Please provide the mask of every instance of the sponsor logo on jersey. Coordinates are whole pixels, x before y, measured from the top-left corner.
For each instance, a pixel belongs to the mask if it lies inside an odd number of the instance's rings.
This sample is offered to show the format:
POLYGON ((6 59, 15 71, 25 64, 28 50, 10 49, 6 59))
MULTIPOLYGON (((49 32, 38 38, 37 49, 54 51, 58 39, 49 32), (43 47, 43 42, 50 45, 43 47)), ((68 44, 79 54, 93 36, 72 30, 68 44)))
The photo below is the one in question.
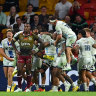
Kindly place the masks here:
POLYGON ((21 46, 30 46, 30 43, 22 43, 21 41, 21 46))

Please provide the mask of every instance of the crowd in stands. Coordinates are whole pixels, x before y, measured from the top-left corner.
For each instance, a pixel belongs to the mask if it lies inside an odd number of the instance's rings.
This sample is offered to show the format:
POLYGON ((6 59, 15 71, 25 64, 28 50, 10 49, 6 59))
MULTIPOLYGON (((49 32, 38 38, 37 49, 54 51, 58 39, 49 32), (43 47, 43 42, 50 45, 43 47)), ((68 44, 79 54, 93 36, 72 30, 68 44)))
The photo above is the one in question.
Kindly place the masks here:
MULTIPOLYGON (((5 2, 2 6, 2 4, 0 4, 0 42, 3 38, 3 35, 2 30, 6 28, 9 28, 16 29, 16 31, 17 33, 17 29, 23 31, 24 29, 24 23, 29 23, 31 24, 31 28, 34 29, 36 27, 41 28, 39 27, 43 27, 44 31, 55 31, 54 26, 50 25, 48 20, 51 16, 55 15, 57 19, 65 21, 72 29, 77 35, 79 33, 77 32, 81 29, 88 27, 96 34, 96 26, 95 19, 96 17, 94 17, 94 21, 90 23, 92 23, 93 24, 89 24, 90 21, 88 21, 90 18, 88 20, 85 18, 89 18, 87 17, 86 17, 83 4, 81 4, 80 0, 70 0, 74 2, 73 3, 68 1, 71 1, 69 0, 57 0, 55 1, 59 3, 55 4, 55 8, 53 9, 56 11, 52 13, 54 14, 48 14, 48 10, 47 6, 42 6, 40 9, 39 6, 41 4, 38 4, 42 1, 36 0, 27 0, 27 3, 26 9, 23 15, 18 14, 23 11, 20 10, 20 8, 19 4, 20 0, 5 0, 5 2), (7 15, 6 12, 9 12, 7 15)), ((91 3, 91 1, 93 2, 93 0, 83 0, 84 2, 86 1, 86 5, 87 4, 91 3)), ((48 2, 48 0, 46 0, 44 1, 48 2)), ((25 2, 26 0, 24 1, 25 2)), ((49 0, 50 1, 52 0, 49 0)))

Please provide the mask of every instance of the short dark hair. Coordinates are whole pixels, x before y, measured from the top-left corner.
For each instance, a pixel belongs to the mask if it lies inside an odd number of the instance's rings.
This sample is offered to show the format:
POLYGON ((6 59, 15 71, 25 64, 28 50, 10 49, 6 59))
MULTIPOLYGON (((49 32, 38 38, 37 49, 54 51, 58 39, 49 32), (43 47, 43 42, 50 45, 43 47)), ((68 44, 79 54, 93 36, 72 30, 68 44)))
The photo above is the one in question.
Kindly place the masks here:
POLYGON ((44 8, 48 9, 47 8, 46 6, 42 6, 41 9, 44 8))
POLYGON ((17 17, 16 20, 18 19, 22 19, 19 17, 17 17))
POLYGON ((79 34, 79 33, 83 36, 81 37, 86 37, 86 33, 85 30, 81 30, 77 33, 79 34))
POLYGON ((0 6, 4 7, 3 6, 3 4, 0 4, 0 6))
POLYGON ((32 4, 28 4, 27 7, 28 8, 30 6, 34 7, 33 6, 32 4))
POLYGON ((7 29, 6 33, 9 32, 13 33, 13 30, 11 29, 7 29))

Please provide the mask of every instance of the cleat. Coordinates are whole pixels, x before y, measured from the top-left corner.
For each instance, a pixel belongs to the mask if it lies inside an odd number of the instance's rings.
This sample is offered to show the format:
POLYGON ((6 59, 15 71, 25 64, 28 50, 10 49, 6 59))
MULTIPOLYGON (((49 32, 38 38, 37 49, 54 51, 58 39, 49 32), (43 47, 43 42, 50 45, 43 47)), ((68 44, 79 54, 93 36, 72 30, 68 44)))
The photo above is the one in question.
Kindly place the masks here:
POLYGON ((62 91, 61 87, 59 91, 58 89, 58 92, 62 92, 62 91))
POLYGON ((7 88, 7 92, 10 92, 10 88, 7 88))
POLYGON ((22 92, 22 90, 23 89, 19 88, 18 89, 13 92, 22 92))
POLYGON ((30 89, 27 88, 25 91, 26 92, 30 92, 30 89))
MULTIPOLYGON (((49 90, 51 91, 47 91, 50 92, 58 92, 58 90, 49 90)), ((59 92, 60 92, 60 91, 59 90, 59 92)))
POLYGON ((79 88, 80 87, 76 86, 72 88, 73 93, 74 92, 78 90, 79 88))
POLYGON ((37 90, 33 90, 36 92, 45 92, 45 89, 40 88, 37 90))
MULTIPOLYGON (((34 84, 31 82, 30 82, 30 88, 31 90, 31 86, 34 84)), ((28 89, 26 86, 25 90, 25 92, 27 88, 28 89)))
POLYGON ((12 74, 12 77, 16 76, 14 75, 17 74, 17 70, 14 70, 12 74))
POLYGON ((71 66, 72 65, 68 64, 67 63, 66 70, 71 70, 71 66))
POLYGON ((16 84, 14 84, 11 89, 11 93, 12 91, 13 93, 16 86, 16 84))

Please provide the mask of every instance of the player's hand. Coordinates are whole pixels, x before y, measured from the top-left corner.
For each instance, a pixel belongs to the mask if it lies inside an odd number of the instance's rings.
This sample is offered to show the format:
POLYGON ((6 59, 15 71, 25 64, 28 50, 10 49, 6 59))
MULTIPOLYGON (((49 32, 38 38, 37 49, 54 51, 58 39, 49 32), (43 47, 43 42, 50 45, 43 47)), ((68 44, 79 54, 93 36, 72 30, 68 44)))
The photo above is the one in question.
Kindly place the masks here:
POLYGON ((59 54, 58 52, 58 57, 62 56, 61 55, 61 51, 59 54))
POLYGON ((8 56, 7 60, 12 61, 14 61, 14 59, 9 57, 8 56))

